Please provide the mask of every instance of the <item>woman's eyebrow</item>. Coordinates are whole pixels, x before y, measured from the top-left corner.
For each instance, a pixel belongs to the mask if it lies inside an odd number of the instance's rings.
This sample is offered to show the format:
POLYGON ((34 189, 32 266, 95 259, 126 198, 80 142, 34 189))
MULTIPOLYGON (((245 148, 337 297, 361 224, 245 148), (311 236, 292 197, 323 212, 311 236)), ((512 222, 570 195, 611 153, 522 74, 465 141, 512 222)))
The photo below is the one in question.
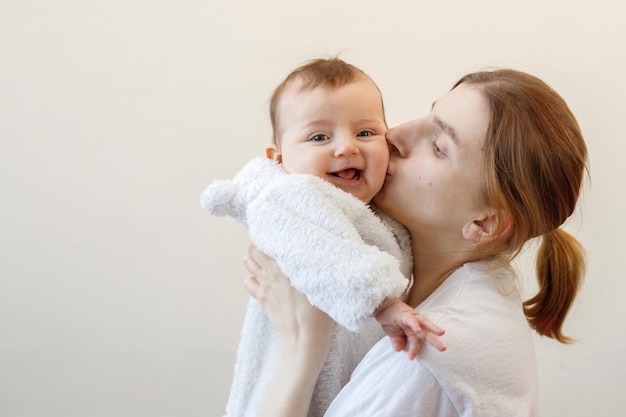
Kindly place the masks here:
POLYGON ((459 143, 458 138, 454 129, 454 128, 437 116, 433 116, 433 122, 447 134, 455 144, 455 145, 459 146, 459 143))

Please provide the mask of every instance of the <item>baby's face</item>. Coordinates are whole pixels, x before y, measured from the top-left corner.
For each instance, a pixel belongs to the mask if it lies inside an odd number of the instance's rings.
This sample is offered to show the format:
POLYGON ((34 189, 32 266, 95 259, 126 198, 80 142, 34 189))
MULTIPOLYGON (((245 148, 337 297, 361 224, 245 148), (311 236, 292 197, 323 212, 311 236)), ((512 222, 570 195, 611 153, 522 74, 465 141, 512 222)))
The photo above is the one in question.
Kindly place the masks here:
POLYGON ((308 91, 298 91, 299 84, 295 82, 284 90, 278 105, 278 113, 280 137, 275 153, 275 159, 280 160, 287 172, 313 174, 333 184, 343 190, 368 203, 381 188, 385 179, 389 157, 388 147, 385 136, 387 130, 380 93, 371 80, 364 79, 333 90, 318 88, 308 91))

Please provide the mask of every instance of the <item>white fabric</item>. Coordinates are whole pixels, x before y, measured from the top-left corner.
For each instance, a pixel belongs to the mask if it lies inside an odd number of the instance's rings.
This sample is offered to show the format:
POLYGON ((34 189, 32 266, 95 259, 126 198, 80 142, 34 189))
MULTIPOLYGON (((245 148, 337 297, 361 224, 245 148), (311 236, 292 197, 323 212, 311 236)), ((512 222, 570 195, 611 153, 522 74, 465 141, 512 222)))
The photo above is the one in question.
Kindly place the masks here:
POLYGON ((538 380, 534 348, 530 330, 522 309, 522 302, 513 272, 499 269, 496 275, 479 271, 487 265, 481 263, 470 263, 457 270, 428 298, 416 309, 447 331, 442 340, 449 348, 444 352, 439 352, 425 344, 416 361, 409 361, 405 352, 395 353, 384 339, 373 347, 357 367, 348 383, 328 409, 326 417, 405 417, 510 417, 515 416, 532 417, 538 415, 538 380))
MULTIPOLYGON (((269 159, 260 157, 252 160, 231 180, 215 180, 201 196, 201 206, 211 214, 231 217, 248 228, 251 241, 261 250, 276 260, 295 288, 306 295, 310 302, 328 314, 337 322, 350 330, 358 330, 370 320, 372 311, 386 298, 399 296, 406 290, 412 267, 410 256, 410 239, 407 231, 395 221, 393 230, 358 199, 315 176, 304 174, 288 174, 280 165, 269 159)), ((390 225, 393 220, 385 218, 390 225)))
MULTIPOLYGON (((372 318, 372 313, 385 298, 402 296, 408 287, 412 264, 409 234, 401 225, 380 213, 376 213, 357 198, 312 175, 286 173, 282 166, 266 158, 256 158, 248 163, 232 180, 214 181, 201 196, 201 206, 212 215, 229 216, 248 228, 251 241, 261 250, 276 260, 295 288, 306 295, 311 303, 324 311, 338 323, 335 327, 329 356, 318 380, 309 416, 322 416, 329 403, 348 380, 351 372, 370 347, 384 336, 379 326, 372 318)), ((228 417, 255 416, 275 367, 278 351, 277 340, 269 320, 258 303, 251 299, 244 321, 227 411, 228 417)))

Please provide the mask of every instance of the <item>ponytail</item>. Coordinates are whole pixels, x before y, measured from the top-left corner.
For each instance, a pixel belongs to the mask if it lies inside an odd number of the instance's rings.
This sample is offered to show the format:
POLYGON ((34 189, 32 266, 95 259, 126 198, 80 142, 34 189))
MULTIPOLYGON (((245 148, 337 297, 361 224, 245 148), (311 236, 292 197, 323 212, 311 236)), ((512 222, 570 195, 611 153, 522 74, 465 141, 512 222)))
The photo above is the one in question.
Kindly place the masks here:
POLYGON ((530 324, 539 334, 553 338, 563 343, 570 343, 572 339, 564 335, 561 330, 565 318, 572 304, 581 283, 585 270, 585 258, 583 246, 570 234, 559 228, 544 235, 538 254, 536 269, 539 286, 539 292, 532 298, 524 302, 524 311, 530 324))

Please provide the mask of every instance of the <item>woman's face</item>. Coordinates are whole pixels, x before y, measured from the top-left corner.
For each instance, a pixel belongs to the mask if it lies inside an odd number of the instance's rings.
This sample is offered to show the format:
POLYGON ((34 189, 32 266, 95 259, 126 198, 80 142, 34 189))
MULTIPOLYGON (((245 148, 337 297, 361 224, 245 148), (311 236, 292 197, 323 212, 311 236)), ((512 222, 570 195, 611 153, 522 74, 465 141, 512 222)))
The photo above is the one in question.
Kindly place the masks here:
POLYGON ((490 111, 488 104, 480 90, 473 86, 462 84, 434 103, 430 114, 391 129, 386 136, 391 148, 390 161, 384 187, 374 200, 379 207, 406 226, 416 238, 424 232, 445 240, 456 235, 460 236, 462 226, 485 211, 483 194, 484 162, 483 142, 488 128, 490 111))

